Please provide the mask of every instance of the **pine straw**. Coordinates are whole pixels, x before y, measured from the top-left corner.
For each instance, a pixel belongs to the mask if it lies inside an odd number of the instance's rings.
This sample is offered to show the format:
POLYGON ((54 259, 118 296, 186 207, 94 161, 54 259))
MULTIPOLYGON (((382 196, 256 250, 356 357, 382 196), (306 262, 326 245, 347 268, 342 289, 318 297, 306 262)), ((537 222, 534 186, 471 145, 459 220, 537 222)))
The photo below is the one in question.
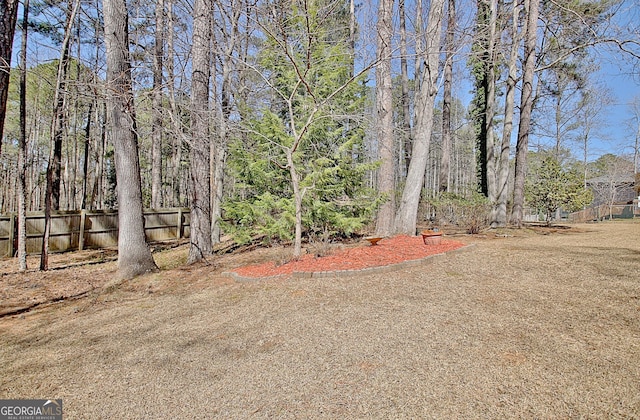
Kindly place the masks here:
POLYGON ((390 274, 316 280, 274 280, 245 284, 222 281, 205 270, 171 270, 136 280, 141 283, 171 281, 167 276, 184 274, 185 287, 177 291, 129 294, 120 291, 1 320, 0 398, 63 398, 65 418, 577 418, 640 417, 640 222, 589 224, 543 236, 529 231, 510 231, 502 237, 460 238, 478 244, 473 251, 452 255, 427 266, 407 269, 390 274))

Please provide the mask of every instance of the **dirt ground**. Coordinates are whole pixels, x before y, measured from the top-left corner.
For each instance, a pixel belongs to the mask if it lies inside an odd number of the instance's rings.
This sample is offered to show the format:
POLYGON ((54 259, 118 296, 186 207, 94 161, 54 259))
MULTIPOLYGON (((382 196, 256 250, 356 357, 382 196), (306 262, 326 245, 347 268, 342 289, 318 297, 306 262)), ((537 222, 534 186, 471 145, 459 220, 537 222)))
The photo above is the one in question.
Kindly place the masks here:
POLYGON ((1 261, 0 267, 0 354, 0 398, 62 398, 66 419, 208 418, 640 418, 640 220, 563 227, 491 231, 478 236, 452 235, 456 240, 476 245, 423 266, 405 268, 391 273, 323 279, 277 279, 239 284, 220 274, 229 268, 276 258, 285 251, 269 249, 215 258, 208 265, 184 266, 186 246, 160 249, 154 254, 161 270, 122 284, 115 284, 115 253, 97 251, 53 256, 52 266, 74 266, 42 272, 15 273, 16 260, 1 261))

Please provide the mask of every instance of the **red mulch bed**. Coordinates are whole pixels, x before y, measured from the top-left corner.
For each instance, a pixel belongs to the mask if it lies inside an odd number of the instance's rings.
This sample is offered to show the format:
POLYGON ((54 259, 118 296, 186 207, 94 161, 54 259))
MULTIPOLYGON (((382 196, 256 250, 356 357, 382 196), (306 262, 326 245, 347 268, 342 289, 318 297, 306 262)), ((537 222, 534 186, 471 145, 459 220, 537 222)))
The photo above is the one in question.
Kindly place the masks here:
POLYGON ((454 250, 465 245, 460 242, 443 239, 440 245, 425 245, 421 236, 414 237, 402 235, 383 239, 376 246, 366 245, 340 251, 330 255, 318 258, 309 254, 305 255, 301 258, 279 266, 272 262, 242 267, 234 270, 239 276, 255 278, 291 274, 295 272, 318 272, 352 270, 383 266, 399 263, 404 261, 420 259, 432 255, 439 254, 454 250))

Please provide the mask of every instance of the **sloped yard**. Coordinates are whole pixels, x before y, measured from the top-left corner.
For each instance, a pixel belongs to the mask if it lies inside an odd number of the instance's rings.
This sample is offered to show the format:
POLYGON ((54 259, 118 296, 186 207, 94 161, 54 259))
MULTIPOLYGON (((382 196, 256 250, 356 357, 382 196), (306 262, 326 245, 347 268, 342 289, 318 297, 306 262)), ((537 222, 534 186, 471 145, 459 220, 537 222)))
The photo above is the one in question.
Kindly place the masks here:
MULTIPOLYGON (((0 319, 0 398, 63 398, 65 418, 566 418, 635 418, 640 416, 640 221, 574 225, 569 229, 507 230, 474 237, 457 236, 453 239, 476 245, 469 251, 450 254, 422 266, 406 267, 390 273, 316 279, 281 278, 240 284, 220 274, 230 268, 277 258, 280 251, 273 249, 220 258, 207 265, 183 267, 184 247, 163 251, 155 257, 165 269, 118 286, 104 287, 114 275, 113 262, 52 271, 42 278, 31 272, 24 282, 90 282, 94 287, 81 296, 0 319)), ((4 286, 17 277, 8 274, 1 277, 4 286)))

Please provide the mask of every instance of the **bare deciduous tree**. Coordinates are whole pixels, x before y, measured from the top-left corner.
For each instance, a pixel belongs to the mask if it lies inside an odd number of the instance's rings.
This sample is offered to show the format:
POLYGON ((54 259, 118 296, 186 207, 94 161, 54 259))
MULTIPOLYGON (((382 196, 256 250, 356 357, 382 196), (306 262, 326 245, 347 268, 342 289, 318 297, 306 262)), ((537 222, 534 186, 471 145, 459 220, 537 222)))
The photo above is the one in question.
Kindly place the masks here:
POLYGON ((520 116, 516 149, 516 164, 514 185, 513 206, 511 219, 514 224, 518 226, 522 226, 525 194, 525 184, 527 169, 527 158, 529 138, 531 123, 531 117, 533 106, 533 89, 536 54, 537 26, 540 0, 525 0, 525 11, 527 18, 525 37, 523 80, 520 110, 520 116))
POLYGON ((505 226, 508 221, 507 209, 509 178, 509 161, 515 104, 515 97, 517 77, 517 69, 518 51, 521 38, 518 29, 519 23, 520 5, 512 4, 512 11, 511 45, 508 63, 508 71, 506 85, 505 106, 501 147, 498 153, 498 167, 496 173, 496 190, 495 199, 490 220, 492 227, 505 226))
POLYGON ((434 103, 438 90, 437 86, 441 32, 441 28, 444 6, 444 0, 431 0, 425 36, 426 45, 424 51, 416 51, 423 65, 417 78, 419 82, 416 94, 415 108, 414 141, 411 160, 400 204, 396 215, 395 226, 395 232, 414 235, 416 231, 418 209, 429 153, 430 142, 434 121, 434 103))

